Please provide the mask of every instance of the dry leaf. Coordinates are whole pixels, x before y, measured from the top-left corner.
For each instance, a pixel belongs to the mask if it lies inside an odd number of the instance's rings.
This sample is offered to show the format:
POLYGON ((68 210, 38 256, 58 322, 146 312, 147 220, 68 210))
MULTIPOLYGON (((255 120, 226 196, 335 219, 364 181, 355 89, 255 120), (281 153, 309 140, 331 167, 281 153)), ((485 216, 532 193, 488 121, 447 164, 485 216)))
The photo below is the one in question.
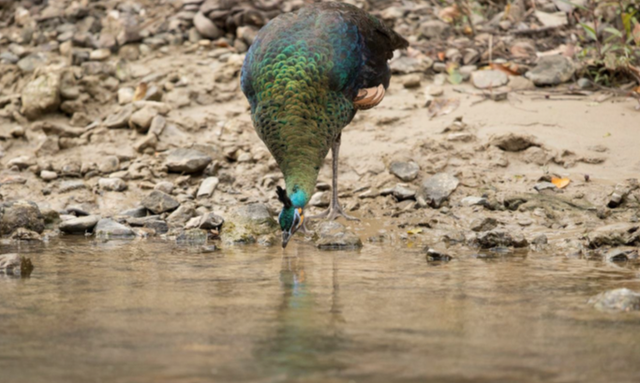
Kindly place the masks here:
POLYGON ((570 183, 570 179, 566 178, 561 178, 553 177, 552 176, 551 181, 557 188, 562 189, 566 187, 570 183))
POLYGON ((437 56, 440 62, 441 61, 445 61, 446 56, 445 52, 439 52, 438 51, 437 56))
POLYGON ((134 91, 133 102, 143 100, 146 95, 148 87, 146 83, 145 82, 141 82, 136 88, 135 93, 134 91))
POLYGON ((440 116, 448 114, 452 112, 459 107, 460 103, 459 99, 451 98, 453 99, 447 99, 437 98, 429 105, 428 111, 430 119, 440 116))
POLYGON ((461 13, 457 5, 453 5, 442 9, 438 14, 438 17, 443 21, 447 23, 452 23, 457 19, 461 17, 461 13))
POLYGON ((508 75, 518 76, 520 75, 519 71, 519 67, 515 64, 509 63, 502 64, 500 63, 490 63, 489 65, 492 69, 501 71, 508 75))
POLYGON ((632 35, 636 45, 640 46, 640 23, 639 23, 637 24, 636 24, 632 32, 632 35))

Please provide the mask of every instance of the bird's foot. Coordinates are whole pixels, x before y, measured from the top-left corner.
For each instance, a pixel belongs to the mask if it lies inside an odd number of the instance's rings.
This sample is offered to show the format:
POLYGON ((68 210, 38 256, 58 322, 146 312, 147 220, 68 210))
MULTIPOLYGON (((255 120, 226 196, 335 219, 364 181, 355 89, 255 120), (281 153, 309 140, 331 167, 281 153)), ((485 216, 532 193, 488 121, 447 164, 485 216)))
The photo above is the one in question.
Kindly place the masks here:
POLYGON ((313 219, 321 219, 325 218, 330 221, 334 220, 339 216, 343 217, 347 220, 354 221, 359 221, 360 219, 356 217, 351 216, 345 213, 341 206, 337 203, 330 205, 330 208, 319 214, 308 218, 313 219))

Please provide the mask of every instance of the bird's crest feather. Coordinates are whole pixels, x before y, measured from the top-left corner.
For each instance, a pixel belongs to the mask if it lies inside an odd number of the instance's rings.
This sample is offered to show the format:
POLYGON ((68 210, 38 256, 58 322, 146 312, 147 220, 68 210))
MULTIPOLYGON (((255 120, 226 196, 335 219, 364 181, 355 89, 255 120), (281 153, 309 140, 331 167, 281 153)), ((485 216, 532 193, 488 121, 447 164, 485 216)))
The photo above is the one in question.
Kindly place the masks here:
POLYGON ((287 194, 286 190, 285 190, 279 186, 277 186, 277 192, 278 200, 283 203, 284 207, 285 208, 289 208, 293 206, 293 205, 290 199, 287 195, 287 194))

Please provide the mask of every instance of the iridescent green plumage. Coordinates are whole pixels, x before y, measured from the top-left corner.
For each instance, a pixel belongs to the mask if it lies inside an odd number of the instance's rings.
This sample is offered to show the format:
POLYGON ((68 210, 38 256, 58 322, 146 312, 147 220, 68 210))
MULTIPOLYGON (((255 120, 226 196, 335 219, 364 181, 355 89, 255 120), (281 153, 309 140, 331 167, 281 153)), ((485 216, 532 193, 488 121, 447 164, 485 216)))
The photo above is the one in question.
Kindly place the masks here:
POLYGON ((314 190, 319 170, 331 146, 355 114, 354 100, 359 90, 380 85, 388 86, 390 75, 387 60, 391 58, 394 49, 406 47, 407 42, 376 19, 356 7, 337 3, 321 3, 303 9, 295 13, 281 15, 266 25, 259 33, 248 53, 242 71, 242 88, 251 105, 252 119, 257 132, 274 157, 285 177, 287 194, 295 208, 304 208, 314 190))

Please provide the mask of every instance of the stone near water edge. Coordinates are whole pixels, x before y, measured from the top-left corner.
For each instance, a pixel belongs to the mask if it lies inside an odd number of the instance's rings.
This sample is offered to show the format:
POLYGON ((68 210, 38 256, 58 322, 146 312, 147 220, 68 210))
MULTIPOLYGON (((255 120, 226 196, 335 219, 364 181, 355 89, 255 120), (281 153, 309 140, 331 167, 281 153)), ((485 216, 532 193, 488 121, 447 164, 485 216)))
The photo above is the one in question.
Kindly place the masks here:
POLYGON ((192 218, 186 225, 184 229, 197 228, 208 230, 219 230, 224 223, 224 219, 220 216, 213 213, 208 213, 197 217, 192 218))
POLYGON ((81 235, 92 231, 97 224, 101 217, 96 215, 88 215, 90 216, 85 216, 71 219, 60 222, 59 229, 63 232, 69 234, 79 234, 81 235))
POLYGON ((172 151, 167 157, 165 164, 170 172, 185 173, 196 173, 205 169, 208 164, 212 162, 212 158, 209 156, 197 150, 191 149, 180 148, 172 151))
POLYGON ((536 67, 525 74, 525 77, 531 80, 536 86, 557 85, 569 81, 572 77, 576 69, 571 59, 561 55, 556 55, 552 56, 546 56, 540 57, 536 67))
POLYGON ((482 218, 474 218, 470 223, 470 230, 477 232, 483 232, 492 230, 496 228, 499 222, 495 219, 490 217, 484 217, 482 218))
POLYGON ((509 231, 505 229, 495 229, 479 233, 476 237, 478 243, 481 248, 486 249, 502 247, 511 247, 520 248, 528 246, 528 242, 521 233, 509 231))
POLYGON ((46 71, 31 81, 23 88, 21 96, 22 106, 21 113, 31 120, 36 119, 45 113, 55 111, 61 103, 60 92, 60 73, 53 71, 46 71))
POLYGON ((41 234, 44 230, 44 220, 38 207, 35 203, 29 201, 20 200, 16 201, 8 202, 0 205, 0 235, 7 235, 12 233, 19 228, 24 228, 41 234))
POLYGON ((170 214, 167 218, 167 222, 169 223, 183 225, 188 222, 191 218, 195 216, 195 210, 193 206, 189 204, 185 203, 180 206, 170 214))
POLYGON ((121 192, 127 190, 127 183, 120 178, 99 178, 98 183, 99 187, 104 190, 107 191, 121 192))
POLYGON ((354 249, 361 248, 363 245, 361 239, 343 225, 335 221, 322 221, 316 226, 316 230, 314 236, 314 242, 317 248, 328 250, 331 249, 354 249))
POLYGON ((421 187, 417 195, 425 200, 428 204, 434 208, 439 208, 444 201, 448 200, 449 196, 453 193, 459 184, 459 180, 454 176, 447 173, 438 173, 428 178, 422 182, 421 187))
POLYGON ((509 80, 507 76, 504 72, 496 70, 481 70, 471 73, 471 82, 476 88, 481 89, 497 88, 501 86, 506 85, 509 80))
POLYGON ((622 288, 620 289, 610 290, 597 295, 589 299, 588 303, 592 305, 597 309, 601 311, 619 311, 623 312, 636 311, 640 310, 640 293, 631 290, 626 288, 622 288))
POLYGON ((454 258, 449 255, 445 253, 441 252, 438 251, 432 248, 427 247, 424 251, 426 252, 426 258, 427 262, 448 262, 452 260, 454 258))
POLYGON ((11 234, 10 238, 14 241, 42 241, 42 239, 41 235, 33 231, 23 228, 18 228, 11 234))
POLYGON ((605 246, 640 246, 640 228, 637 224, 621 223, 616 223, 596 228, 587 234, 587 241, 589 248, 593 249, 605 246))
POLYGON ((158 190, 154 190, 142 200, 142 205, 149 210, 155 214, 159 214, 170 211, 174 210, 180 206, 180 203, 175 199, 167 194, 163 192, 158 190))
POLYGON ((395 161, 390 164, 389 169, 390 173, 394 175, 404 182, 410 182, 416 179, 418 175, 420 168, 417 163, 411 161, 407 162, 395 161))
POLYGON ((213 194, 216 188, 219 183, 219 179, 216 177, 207 177, 201 183, 196 195, 197 198, 210 198, 213 194))
POLYGON ((206 244, 208 239, 207 231, 195 228, 186 230, 185 230, 178 235, 176 239, 176 243, 180 245, 187 246, 202 246, 206 244))
POLYGON ((29 276, 33 270, 34 267, 30 259, 15 253, 11 253, 7 254, 0 254, 0 272, 10 275, 21 276, 29 276))
POLYGON ((137 218, 146 217, 147 215, 147 210, 145 207, 141 206, 135 208, 129 209, 119 212, 120 217, 121 216, 125 216, 137 218))
POLYGON ((262 204, 249 204, 251 205, 242 206, 238 208, 230 215, 221 228, 220 235, 222 242, 228 245, 240 245, 254 243, 258 242, 261 237, 267 235, 272 235, 278 231, 279 227, 278 223, 273 218, 266 205, 262 204))
POLYGON ((410 188, 404 184, 397 184, 392 188, 385 189, 379 192, 381 196, 389 195, 393 195, 398 202, 404 201, 406 200, 415 199, 416 191, 410 188))
POLYGON ((100 219, 96 225, 94 229, 94 233, 96 237, 101 239, 124 238, 131 238, 136 236, 132 229, 113 220, 109 219, 100 219))
POLYGON ((630 260, 634 260, 638 259, 638 249, 632 248, 615 248, 608 251, 604 256, 605 260, 609 262, 626 262, 630 260))

